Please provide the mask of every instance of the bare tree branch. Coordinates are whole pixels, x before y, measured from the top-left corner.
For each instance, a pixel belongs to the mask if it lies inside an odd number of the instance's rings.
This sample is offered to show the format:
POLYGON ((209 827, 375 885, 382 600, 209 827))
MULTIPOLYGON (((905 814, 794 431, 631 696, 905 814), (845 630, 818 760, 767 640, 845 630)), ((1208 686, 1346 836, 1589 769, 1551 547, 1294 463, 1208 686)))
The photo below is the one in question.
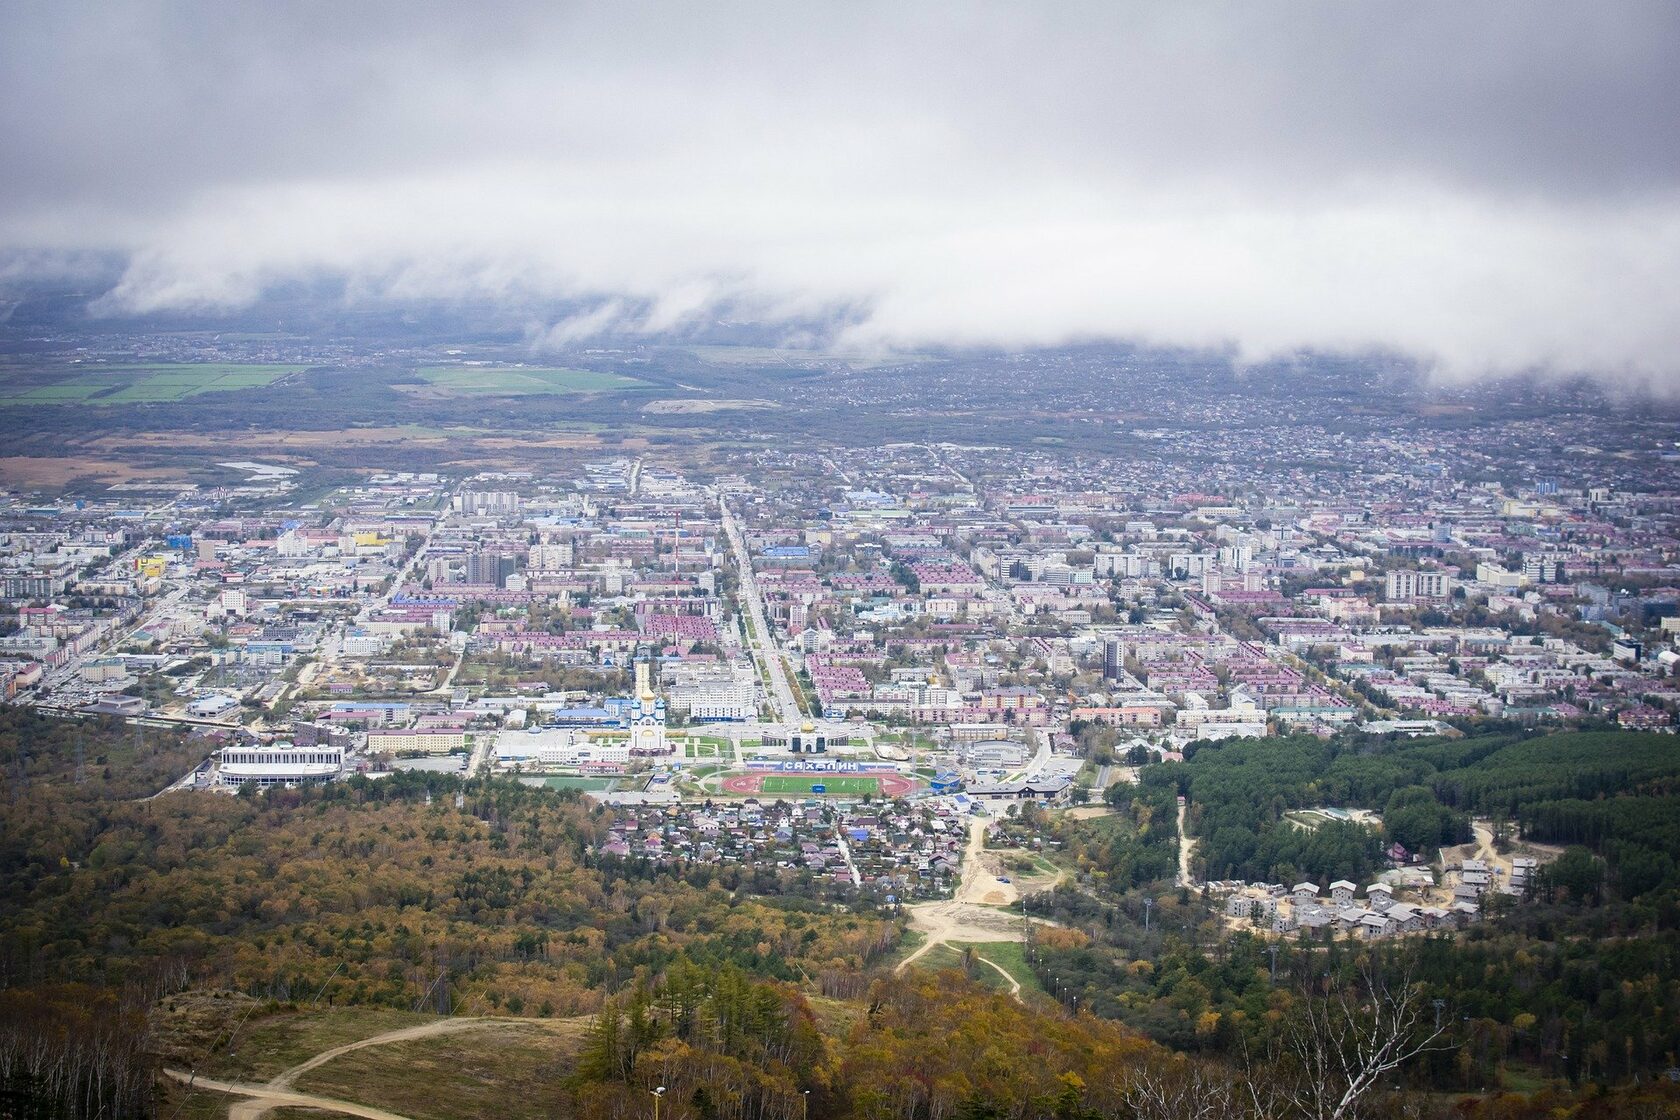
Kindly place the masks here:
POLYGON ((1425 1054, 1448 1048, 1444 1028, 1426 1022, 1425 1009, 1429 1004, 1408 968, 1395 978, 1384 974, 1376 957, 1366 957, 1355 978, 1327 977, 1324 992, 1308 992, 1281 1028, 1266 1069, 1257 1068, 1245 1049, 1251 1100, 1257 1115, 1274 1115, 1276 1110, 1264 1108, 1268 1100, 1282 1103, 1284 1113, 1308 1120, 1357 1120, 1362 1104, 1388 1075, 1425 1054))

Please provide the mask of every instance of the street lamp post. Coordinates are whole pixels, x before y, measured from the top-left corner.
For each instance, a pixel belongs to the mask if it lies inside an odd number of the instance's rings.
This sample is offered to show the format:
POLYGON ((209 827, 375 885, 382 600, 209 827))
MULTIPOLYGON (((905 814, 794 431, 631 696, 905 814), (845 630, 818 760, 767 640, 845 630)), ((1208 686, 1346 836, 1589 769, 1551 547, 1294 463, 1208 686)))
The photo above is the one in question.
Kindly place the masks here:
POLYGON ((809 1112, 809 1102, 810 1090, 804 1090, 802 1094, 802 1120, 808 1120, 809 1112))
POLYGON ((654 1105, 653 1114, 654 1120, 659 1120, 661 1100, 666 1091, 666 1087, 660 1086, 650 1092, 654 1099, 654 1105))

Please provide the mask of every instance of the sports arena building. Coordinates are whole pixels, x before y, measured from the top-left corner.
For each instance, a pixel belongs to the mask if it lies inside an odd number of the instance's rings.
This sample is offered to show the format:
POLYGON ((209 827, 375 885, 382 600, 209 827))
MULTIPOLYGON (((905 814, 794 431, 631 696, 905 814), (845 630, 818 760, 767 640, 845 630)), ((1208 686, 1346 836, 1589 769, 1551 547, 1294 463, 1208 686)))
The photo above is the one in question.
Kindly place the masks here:
POLYGON ((252 784, 259 786, 292 785, 333 780, 343 774, 345 759, 343 747, 320 745, 298 747, 287 741, 263 745, 225 747, 219 752, 218 783, 234 787, 252 784))

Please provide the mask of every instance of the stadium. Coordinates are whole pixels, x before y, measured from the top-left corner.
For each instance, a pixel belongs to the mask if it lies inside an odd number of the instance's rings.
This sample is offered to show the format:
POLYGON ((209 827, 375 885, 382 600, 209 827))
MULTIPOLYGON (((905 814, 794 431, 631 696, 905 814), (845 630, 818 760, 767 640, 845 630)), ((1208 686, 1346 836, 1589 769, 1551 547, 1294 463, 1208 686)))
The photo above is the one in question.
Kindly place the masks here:
POLYGON ((718 786, 722 792, 735 795, 802 796, 818 795, 856 797, 868 795, 892 798, 907 796, 915 790, 917 784, 914 779, 891 773, 809 773, 774 771, 753 771, 729 775, 721 779, 718 786))

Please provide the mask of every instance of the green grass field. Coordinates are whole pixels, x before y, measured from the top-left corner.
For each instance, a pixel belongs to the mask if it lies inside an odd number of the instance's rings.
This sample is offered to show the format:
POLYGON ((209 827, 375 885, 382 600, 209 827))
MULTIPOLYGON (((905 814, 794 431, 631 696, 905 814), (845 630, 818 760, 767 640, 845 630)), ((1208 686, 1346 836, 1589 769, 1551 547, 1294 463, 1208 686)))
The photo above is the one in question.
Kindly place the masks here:
MULTIPOLYGON (((953 945, 960 951, 971 944, 977 954, 1001 968, 1022 986, 1023 995, 1043 990, 1026 957, 1024 944, 1019 942, 967 943, 954 941, 953 945)), ((981 966, 981 970, 988 972, 1001 984, 1002 979, 995 971, 981 966)))
POLYGON ((33 375, 26 378, 9 378, 0 388, 0 405, 43 405, 73 403, 101 406, 126 404, 174 402, 205 393, 231 391, 265 386, 305 367, 295 366, 204 363, 200 364, 154 364, 84 367, 69 371, 69 376, 45 383, 33 375))
POLYGON ((1018 942, 947 942, 931 949, 916 960, 911 967, 933 971, 961 968, 964 951, 972 948, 977 958, 972 973, 973 980, 985 988, 1001 992, 1008 990, 1008 981, 997 971, 999 967, 1020 985, 1024 997, 1043 992, 1026 959, 1023 945, 1018 942), (998 968, 990 967, 983 961, 989 961, 998 968))
POLYGON ((605 777, 564 776, 550 776, 545 779, 545 785, 552 789, 573 789, 583 791, 603 791, 609 789, 616 779, 605 777))
POLYGON ((823 785, 827 794, 848 796, 875 795, 879 793, 879 780, 870 776, 841 775, 775 774, 765 776, 762 781, 762 792, 769 794, 798 794, 811 793, 815 785, 823 785))
POLYGON ((683 742, 684 757, 690 759, 719 759, 730 753, 729 741, 712 737, 689 737, 683 742))
POLYGON ((425 381, 452 394, 469 395, 541 395, 635 389, 648 387, 645 382, 618 374, 563 368, 532 368, 453 366, 420 367, 415 373, 425 381))

